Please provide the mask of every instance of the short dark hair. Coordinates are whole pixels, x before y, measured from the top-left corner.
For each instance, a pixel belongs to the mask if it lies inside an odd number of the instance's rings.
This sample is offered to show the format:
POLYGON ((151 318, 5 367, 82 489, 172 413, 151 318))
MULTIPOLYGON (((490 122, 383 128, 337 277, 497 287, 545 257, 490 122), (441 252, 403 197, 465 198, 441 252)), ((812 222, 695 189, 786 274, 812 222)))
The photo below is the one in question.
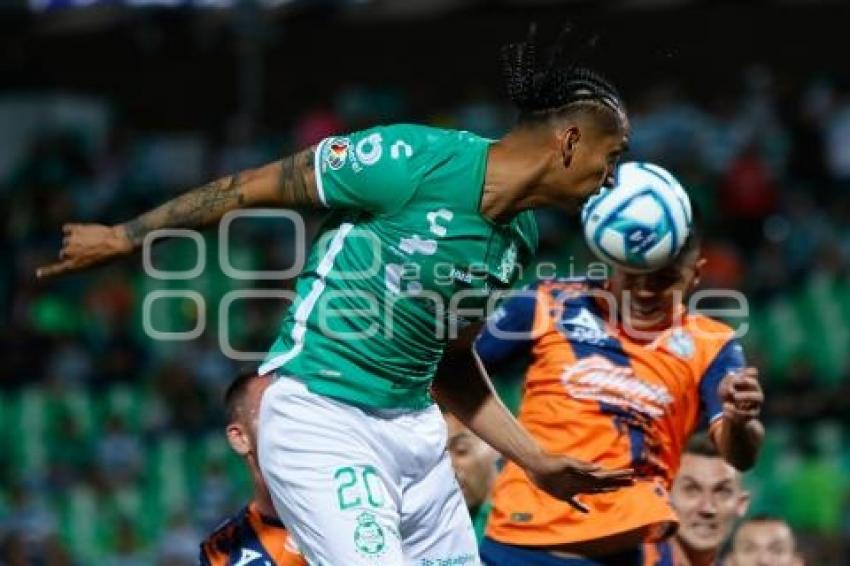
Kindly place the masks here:
POLYGON ((720 458, 721 456, 714 443, 707 434, 701 433, 697 433, 692 436, 688 442, 685 449, 684 453, 699 456, 720 458))
POLYGON ((742 520, 740 524, 763 522, 772 522, 781 523, 791 527, 786 520, 780 516, 768 513, 760 513, 742 520))
POLYGON ((522 42, 508 44, 502 48, 503 75, 509 97, 519 111, 519 123, 541 122, 554 117, 565 116, 574 111, 585 110, 607 116, 613 125, 619 124, 619 116, 625 113, 625 108, 617 88, 599 73, 589 68, 575 64, 564 65, 559 60, 563 52, 565 40, 572 30, 566 25, 551 50, 547 63, 541 67, 538 60, 538 49, 536 39, 536 26, 532 23, 527 39, 522 42))
POLYGON ((261 377, 256 370, 249 370, 247 369, 240 372, 238 376, 231 382, 224 394, 224 403, 228 424, 237 421, 239 408, 245 397, 245 394, 251 382, 261 377))
POLYGON ((699 253, 704 239, 704 225, 702 212, 699 206, 692 203, 691 208, 691 224, 688 236, 674 261, 680 264, 694 253, 699 253))
POLYGON ((794 532, 789 522, 780 516, 767 513, 761 513, 741 520, 737 527, 733 536, 733 540, 737 537, 743 527, 748 524, 757 523, 777 523, 786 527, 787 527, 791 534, 791 539, 796 551, 797 541, 794 532))

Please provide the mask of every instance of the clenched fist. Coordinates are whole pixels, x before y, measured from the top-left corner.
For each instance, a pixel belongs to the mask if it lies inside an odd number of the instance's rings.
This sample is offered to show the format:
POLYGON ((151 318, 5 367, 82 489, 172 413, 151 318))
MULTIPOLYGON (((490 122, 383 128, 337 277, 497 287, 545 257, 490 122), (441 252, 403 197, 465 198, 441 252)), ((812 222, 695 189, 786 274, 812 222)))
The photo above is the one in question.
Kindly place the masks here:
POLYGON ((719 396, 723 404, 724 418, 737 423, 744 423, 758 418, 764 401, 764 394, 758 379, 758 370, 753 367, 747 367, 729 373, 721 382, 718 390, 719 396))

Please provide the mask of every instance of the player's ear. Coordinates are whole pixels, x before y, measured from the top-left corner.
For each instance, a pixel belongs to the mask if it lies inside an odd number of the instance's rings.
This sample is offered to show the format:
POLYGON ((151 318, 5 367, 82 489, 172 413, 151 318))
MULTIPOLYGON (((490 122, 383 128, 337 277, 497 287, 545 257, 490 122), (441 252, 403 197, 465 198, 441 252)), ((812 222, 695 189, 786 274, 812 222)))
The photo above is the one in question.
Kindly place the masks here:
POLYGON ((563 165, 565 168, 569 168, 572 162, 576 147, 581 137, 581 133, 577 125, 573 124, 564 129, 560 130, 558 135, 560 144, 560 148, 563 165))
POLYGON ((230 423, 226 428, 226 433, 229 444, 234 451, 241 456, 244 456, 250 453, 252 449, 249 436, 241 425, 237 423, 230 423))
POLYGON ((707 263, 707 259, 704 257, 699 257, 694 265, 694 276, 691 282, 689 291, 692 291, 698 287, 701 281, 702 272, 704 268, 707 263))
POLYGON ((747 513, 751 500, 751 496, 750 492, 746 491, 742 491, 739 498, 736 511, 739 519, 744 517, 747 513))

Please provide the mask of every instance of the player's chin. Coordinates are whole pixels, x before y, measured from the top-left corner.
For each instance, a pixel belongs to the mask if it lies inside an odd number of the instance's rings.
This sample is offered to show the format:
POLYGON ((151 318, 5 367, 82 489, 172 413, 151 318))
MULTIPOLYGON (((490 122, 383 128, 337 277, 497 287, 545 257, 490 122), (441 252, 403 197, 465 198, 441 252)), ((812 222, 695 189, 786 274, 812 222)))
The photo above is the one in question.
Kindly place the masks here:
POLYGON ((648 311, 641 309, 629 308, 628 326, 637 331, 643 331, 656 329, 660 327, 664 327, 669 325, 669 317, 663 312, 658 312, 658 310, 652 310, 648 311))

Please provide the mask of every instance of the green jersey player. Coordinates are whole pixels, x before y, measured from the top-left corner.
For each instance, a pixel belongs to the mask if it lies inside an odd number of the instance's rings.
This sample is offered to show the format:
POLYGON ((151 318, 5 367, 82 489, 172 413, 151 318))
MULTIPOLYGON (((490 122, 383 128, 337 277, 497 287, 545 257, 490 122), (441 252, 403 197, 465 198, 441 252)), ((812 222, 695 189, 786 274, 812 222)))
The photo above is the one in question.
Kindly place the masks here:
MULTIPOLYGON (((482 312, 490 291, 513 284, 518 264, 534 252, 538 235, 530 208, 553 205, 572 210, 607 181, 626 144, 628 122, 619 96, 609 83, 586 68, 537 68, 533 46, 528 41, 505 49, 508 91, 521 112, 518 124, 499 141, 486 140, 470 133, 410 125, 391 125, 329 138, 308 149, 265 166, 235 174, 190 191, 120 226, 68 224, 58 262, 38 270, 41 277, 79 270, 134 251, 155 230, 202 227, 216 222, 230 210, 258 206, 328 208, 331 212, 296 284, 297 298, 285 315, 279 335, 260 369, 277 377, 264 396, 259 425, 259 462, 279 515, 312 565, 478 563, 474 534, 445 449, 445 425, 431 398, 431 385, 445 350, 457 327, 482 312)), ((608 470, 541 450, 501 403, 484 376, 477 383, 447 375, 433 390, 461 421, 505 456, 521 465, 544 490, 581 508, 574 495, 611 490, 629 483, 631 470, 608 470)))

